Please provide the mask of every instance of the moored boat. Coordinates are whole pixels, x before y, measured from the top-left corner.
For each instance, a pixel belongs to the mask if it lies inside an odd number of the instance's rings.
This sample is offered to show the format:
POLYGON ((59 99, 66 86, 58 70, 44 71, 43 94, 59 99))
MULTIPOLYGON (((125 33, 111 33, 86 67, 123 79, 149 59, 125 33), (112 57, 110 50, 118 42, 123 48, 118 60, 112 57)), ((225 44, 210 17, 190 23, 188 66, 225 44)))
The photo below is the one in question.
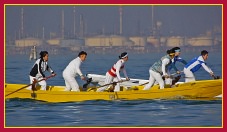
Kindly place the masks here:
POLYGON ((78 101, 97 100, 134 100, 157 99, 196 99, 200 100, 209 99, 216 99, 215 96, 222 94, 222 79, 218 79, 216 80, 208 80, 198 81, 186 83, 178 83, 172 88, 167 86, 163 89, 159 89, 159 85, 155 85, 149 90, 142 90, 144 86, 137 85, 129 87, 121 87, 121 91, 117 92, 111 92, 107 91, 103 92, 96 92, 96 87, 89 87, 86 91, 76 92, 64 91, 65 86, 48 86, 47 91, 39 90, 38 86, 36 91, 29 90, 26 88, 19 90, 18 89, 27 85, 23 84, 5 84, 5 99, 14 98, 29 98, 42 101, 51 102, 74 102, 78 101))

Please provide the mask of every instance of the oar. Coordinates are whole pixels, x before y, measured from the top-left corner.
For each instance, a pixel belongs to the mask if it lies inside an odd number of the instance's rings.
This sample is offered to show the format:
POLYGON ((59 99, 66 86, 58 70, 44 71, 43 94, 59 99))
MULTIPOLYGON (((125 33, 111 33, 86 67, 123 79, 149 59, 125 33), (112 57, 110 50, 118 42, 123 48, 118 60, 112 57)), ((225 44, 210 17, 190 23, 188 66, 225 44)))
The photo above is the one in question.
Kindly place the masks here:
POLYGON ((88 91, 95 89, 96 89, 110 85, 116 85, 117 83, 121 83, 122 82, 129 81, 127 80, 124 80, 120 81, 114 82, 107 84, 103 85, 93 88, 89 89, 88 91))
POLYGON ((128 80, 123 80, 121 81, 114 82, 100 86, 96 87, 97 88, 98 88, 110 85, 116 85, 118 83, 124 82, 128 80))
POLYGON ((216 76, 214 75, 212 76, 214 80, 216 79, 220 79, 220 76, 216 76))
MULTIPOLYGON (((172 76, 179 74, 177 72, 172 74, 171 73, 170 78, 176 78, 172 76)), ((148 82, 144 83, 137 86, 142 86, 148 84, 150 82, 148 82)), ((179 71, 182 72, 184 71, 179 71)), ((164 79, 163 78, 163 80, 164 80, 164 79)))
POLYGON ((148 84, 150 82, 148 82, 144 83, 137 86, 142 86, 148 84))
POLYGON ((40 82, 44 80, 46 80, 52 77, 55 77, 53 75, 49 76, 40 80, 35 82, 31 84, 29 84, 25 86, 14 91, 4 96, 6 97, 10 95, 23 89, 30 86, 35 84, 36 83, 40 82))
MULTIPOLYGON (((214 80, 219 79, 220 79, 220 76, 214 76, 216 75, 212 76, 214 80)), ((192 78, 194 77, 190 77, 183 76, 183 77, 180 78, 192 78)))
POLYGON ((183 71, 180 71, 180 73, 177 73, 177 72, 170 75, 171 76, 172 76, 183 73, 183 71))

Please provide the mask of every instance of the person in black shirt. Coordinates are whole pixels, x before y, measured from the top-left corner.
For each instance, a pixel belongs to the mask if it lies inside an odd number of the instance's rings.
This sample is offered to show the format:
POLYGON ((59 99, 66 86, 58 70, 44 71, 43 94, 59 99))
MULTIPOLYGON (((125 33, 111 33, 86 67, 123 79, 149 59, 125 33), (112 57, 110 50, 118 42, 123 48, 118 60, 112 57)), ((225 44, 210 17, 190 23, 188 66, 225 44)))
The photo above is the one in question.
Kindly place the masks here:
MULTIPOLYGON (((49 71, 52 75, 53 76, 55 76, 56 75, 49 65, 48 65, 47 61, 48 63, 48 52, 46 51, 41 51, 40 53, 40 57, 34 64, 30 72, 29 79, 30 77, 30 83, 32 84, 35 78, 38 81, 42 79, 44 80, 41 81, 37 83, 40 85, 41 85, 41 90, 46 90, 46 86, 47 86, 46 82, 46 78, 44 73, 45 71, 49 71)), ((32 87, 28 88, 31 89, 31 88, 32 87)))

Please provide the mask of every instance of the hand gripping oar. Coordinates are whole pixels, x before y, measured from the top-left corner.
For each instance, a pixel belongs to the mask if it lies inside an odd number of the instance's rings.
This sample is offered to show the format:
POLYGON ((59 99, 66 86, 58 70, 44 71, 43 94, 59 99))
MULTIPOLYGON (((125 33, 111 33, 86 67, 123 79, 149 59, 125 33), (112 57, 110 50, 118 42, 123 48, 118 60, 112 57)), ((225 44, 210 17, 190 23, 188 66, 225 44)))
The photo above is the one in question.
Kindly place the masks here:
POLYGON ((91 83, 92 79, 93 78, 88 78, 86 81, 86 82, 83 86, 82 90, 85 91, 87 91, 87 86, 91 83))
POLYGON ((52 75, 50 76, 49 76, 40 80, 36 81, 35 81, 31 84, 25 86, 14 91, 4 96, 6 97, 12 94, 21 90, 25 88, 33 85, 34 87, 34 84, 40 82, 44 80, 46 80, 52 77, 55 77, 52 75))
POLYGON ((214 75, 212 76, 214 80, 216 79, 220 79, 220 76, 216 76, 214 75))

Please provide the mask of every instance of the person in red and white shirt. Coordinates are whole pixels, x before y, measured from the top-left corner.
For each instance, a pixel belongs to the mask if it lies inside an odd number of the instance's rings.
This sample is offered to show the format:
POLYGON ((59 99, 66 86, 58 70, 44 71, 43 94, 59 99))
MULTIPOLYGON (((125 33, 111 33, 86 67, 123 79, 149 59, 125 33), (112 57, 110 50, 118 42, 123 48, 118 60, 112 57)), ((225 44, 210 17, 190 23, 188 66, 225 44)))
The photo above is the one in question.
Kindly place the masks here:
MULTIPOLYGON (((122 82, 123 80, 121 79, 120 72, 121 71, 123 72, 126 79, 126 80, 130 80, 129 79, 126 72, 125 67, 124 65, 127 60, 128 62, 128 56, 127 52, 123 52, 119 57, 119 59, 106 73, 105 84, 108 84, 114 82, 112 81, 117 82, 122 82)), ((121 84, 117 83, 114 89, 114 92, 120 91, 120 85, 121 84)), ((102 92, 109 87, 107 86, 99 88, 98 87, 97 92, 102 92)))

